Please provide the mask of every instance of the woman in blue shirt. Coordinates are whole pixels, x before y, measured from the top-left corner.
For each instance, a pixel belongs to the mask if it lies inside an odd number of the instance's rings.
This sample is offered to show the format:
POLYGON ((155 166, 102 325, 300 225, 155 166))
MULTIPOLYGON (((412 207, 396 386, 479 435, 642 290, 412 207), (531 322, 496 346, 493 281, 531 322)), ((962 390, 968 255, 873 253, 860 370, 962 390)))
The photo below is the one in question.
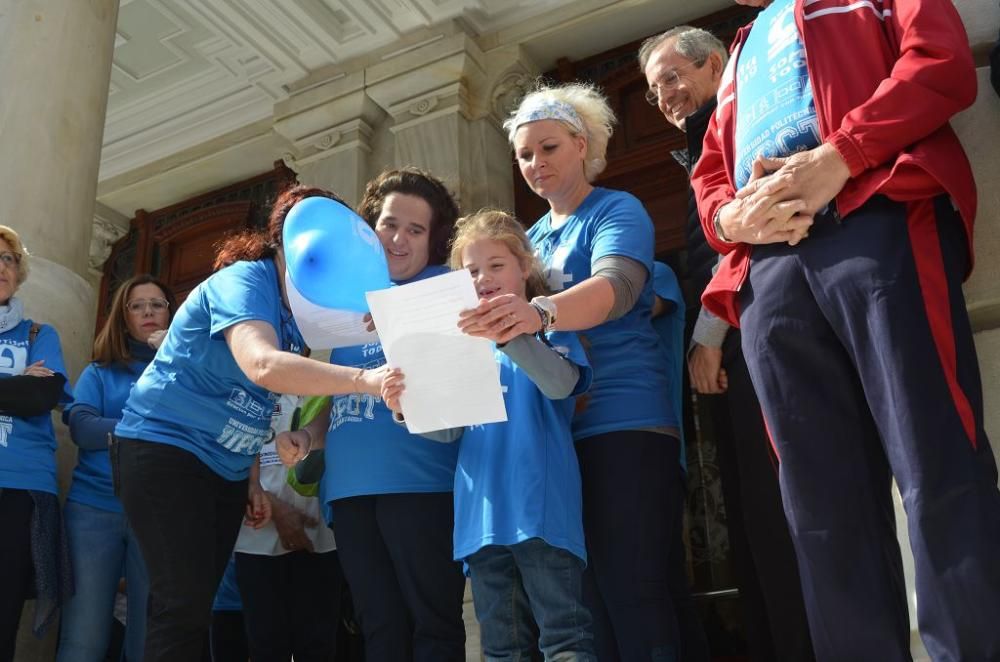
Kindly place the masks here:
POLYGON ((70 401, 58 333, 51 327, 25 318, 23 302, 14 294, 27 277, 29 256, 14 229, 0 225, 0 520, 4 529, 0 541, 0 661, 13 659, 17 631, 24 600, 33 596, 37 598, 33 628, 37 635, 53 620, 61 598, 72 591, 68 555, 63 537, 56 478, 56 442, 50 413, 56 406, 70 401))
POLYGON ((669 553, 672 534, 683 513, 683 481, 680 466, 679 419, 669 397, 667 361, 651 323, 654 228, 642 204, 633 195, 592 185, 606 165, 605 153, 615 118, 603 95, 590 85, 568 84, 541 88, 527 95, 505 124, 524 181, 551 207, 527 232, 541 259, 552 294, 525 301, 512 295, 493 297, 464 318, 464 330, 503 343, 520 334, 554 330, 579 332, 589 353, 595 376, 590 393, 579 400, 573 428, 582 479, 584 525, 589 563, 585 576, 585 596, 595 622, 595 641, 599 660, 677 658, 677 623, 670 594, 671 568, 683 562, 669 553))
MULTIPOLYGON (((378 396, 356 394, 332 398, 329 416, 320 416, 303 430, 287 437, 301 449, 284 459, 293 460, 308 450, 310 439, 326 439, 326 469, 321 488, 321 499, 330 506, 339 556, 365 640, 365 653, 367 662, 459 662, 465 659, 462 605, 465 581, 459 564, 452 561, 452 489, 458 448, 412 435, 392 421, 391 412, 378 396)), ((386 251, 392 282, 403 284, 447 272, 448 245, 459 210, 441 180, 414 168, 386 171, 369 183, 358 211, 374 229, 386 251)), ((330 360, 346 365, 372 368, 385 365, 381 344, 377 342, 333 351, 330 360)))
POLYGON ((129 660, 141 660, 145 629, 148 582, 141 552, 113 488, 108 443, 132 387, 150 361, 163 338, 176 304, 173 293, 165 284, 147 274, 128 279, 115 291, 107 319, 94 343, 93 362, 87 366, 75 384, 73 404, 63 413, 73 441, 80 449, 64 511, 68 538, 75 579, 75 596, 63 607, 57 662, 87 662, 104 658, 111 635, 115 595, 124 570, 128 595, 128 611, 124 652, 129 660))
POLYGON ((235 543, 245 506, 250 521, 261 527, 268 520, 267 503, 256 477, 248 480, 260 447, 270 438, 272 413, 279 394, 379 393, 385 370, 367 370, 323 363, 303 357, 303 341, 289 308, 285 287, 285 262, 281 239, 284 220, 294 204, 312 195, 337 199, 328 191, 298 186, 277 197, 266 231, 241 234, 224 241, 215 260, 218 271, 195 288, 180 306, 153 361, 138 380, 125 405, 112 448, 112 467, 117 469, 122 502, 143 552, 151 584, 144 661, 198 659, 210 621, 213 598, 235 543))

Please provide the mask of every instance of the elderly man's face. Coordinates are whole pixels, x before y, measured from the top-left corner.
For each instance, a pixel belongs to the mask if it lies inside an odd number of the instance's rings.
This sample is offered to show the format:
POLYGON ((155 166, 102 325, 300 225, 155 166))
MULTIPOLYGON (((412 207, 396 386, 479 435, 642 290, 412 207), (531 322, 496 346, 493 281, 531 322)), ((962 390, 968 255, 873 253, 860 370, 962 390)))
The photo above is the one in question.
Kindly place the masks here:
POLYGON ((685 131, 685 119, 714 97, 718 89, 723 67, 722 58, 715 52, 700 66, 676 52, 674 48, 675 40, 668 40, 651 54, 644 71, 651 96, 655 95, 657 106, 668 122, 685 131))

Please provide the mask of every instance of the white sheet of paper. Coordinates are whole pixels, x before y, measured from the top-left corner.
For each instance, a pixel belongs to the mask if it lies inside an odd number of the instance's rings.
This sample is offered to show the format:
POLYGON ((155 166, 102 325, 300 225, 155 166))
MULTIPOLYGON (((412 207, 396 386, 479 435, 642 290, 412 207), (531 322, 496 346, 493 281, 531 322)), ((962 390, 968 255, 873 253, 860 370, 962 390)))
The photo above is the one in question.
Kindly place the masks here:
POLYGON ((378 342, 378 333, 366 331, 366 325, 363 320, 364 313, 327 308, 314 304, 306 299, 297 289, 286 272, 286 289, 293 316, 306 344, 313 350, 324 350, 378 342))
POLYGON ((388 364, 403 371, 406 386, 401 402, 408 430, 414 434, 463 426, 506 421, 507 417, 499 380, 499 371, 490 341, 465 335, 457 327, 459 312, 476 307, 478 300, 469 270, 460 270, 397 287, 368 293, 367 298, 388 364))

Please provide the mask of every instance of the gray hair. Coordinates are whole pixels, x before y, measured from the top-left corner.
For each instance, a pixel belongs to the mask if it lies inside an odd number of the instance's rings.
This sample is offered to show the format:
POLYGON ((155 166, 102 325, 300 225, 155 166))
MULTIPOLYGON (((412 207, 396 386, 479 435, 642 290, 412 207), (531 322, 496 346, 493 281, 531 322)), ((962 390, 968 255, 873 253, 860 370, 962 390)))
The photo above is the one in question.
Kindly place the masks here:
POLYGON ((728 58, 728 51, 722 42, 711 33, 703 29, 681 24, 661 34, 647 39, 642 43, 638 52, 639 68, 644 72, 652 53, 669 40, 674 40, 673 47, 676 52, 696 65, 700 67, 707 61, 712 52, 718 53, 724 66, 728 58))

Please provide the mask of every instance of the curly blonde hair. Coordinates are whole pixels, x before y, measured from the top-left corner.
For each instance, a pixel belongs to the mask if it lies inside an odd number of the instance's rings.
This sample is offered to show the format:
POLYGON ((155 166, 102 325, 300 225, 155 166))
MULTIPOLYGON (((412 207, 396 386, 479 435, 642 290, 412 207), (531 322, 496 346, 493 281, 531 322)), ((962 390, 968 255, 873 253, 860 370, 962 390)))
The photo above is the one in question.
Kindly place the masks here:
MULTIPOLYGON (((583 135, 587 143, 587 150, 584 163, 584 175, 588 182, 593 182, 607 166, 606 156, 607 146, 613 131, 613 127, 617 120, 604 94, 593 84, 578 82, 554 85, 539 81, 534 90, 524 97, 519 105, 504 122, 503 127, 507 131, 509 142, 513 145, 516 132, 520 126, 516 120, 518 112, 523 105, 537 103, 539 98, 565 103, 572 107, 580 118, 584 127, 583 135)), ((580 131, 567 122, 558 120, 572 135, 581 135, 580 131)))
POLYGON ((462 261, 463 250, 472 243, 485 239, 504 243, 518 260, 523 271, 529 274, 526 284, 526 294, 528 299, 549 293, 542 271, 541 265, 534 252, 533 247, 522 225, 513 215, 498 209, 484 209, 457 220, 448 266, 455 270, 463 268, 462 261))

